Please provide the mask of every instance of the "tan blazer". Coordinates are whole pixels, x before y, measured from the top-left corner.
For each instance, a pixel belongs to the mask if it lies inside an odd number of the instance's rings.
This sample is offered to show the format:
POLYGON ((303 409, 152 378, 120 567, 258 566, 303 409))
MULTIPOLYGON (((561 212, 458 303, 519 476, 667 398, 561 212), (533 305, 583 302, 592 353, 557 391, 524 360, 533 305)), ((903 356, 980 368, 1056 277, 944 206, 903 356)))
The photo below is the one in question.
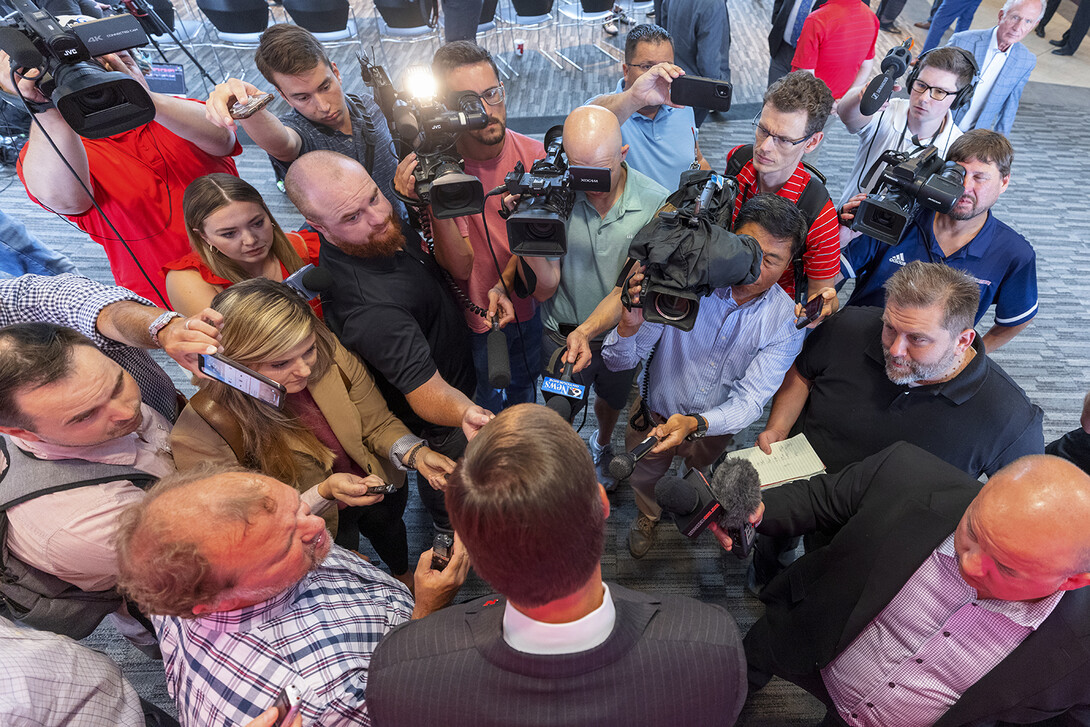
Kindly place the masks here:
MULTIPOLYGON (((359 359, 338 343, 334 355, 334 364, 321 380, 309 382, 308 389, 338 440, 352 460, 365 471, 370 471, 384 480, 403 487, 406 472, 396 468, 389 459, 389 451, 398 440, 411 433, 403 423, 392 414, 369 372, 359 359), (352 383, 346 390, 345 378, 352 383)), ((170 435, 175 464, 179 471, 186 471, 202 463, 237 464, 238 460, 229 444, 188 404, 178 418, 170 435)), ((311 457, 304 457, 299 481, 291 484, 301 492, 319 483, 332 474, 311 457)), ((335 533, 336 508, 327 510, 327 521, 335 533)))

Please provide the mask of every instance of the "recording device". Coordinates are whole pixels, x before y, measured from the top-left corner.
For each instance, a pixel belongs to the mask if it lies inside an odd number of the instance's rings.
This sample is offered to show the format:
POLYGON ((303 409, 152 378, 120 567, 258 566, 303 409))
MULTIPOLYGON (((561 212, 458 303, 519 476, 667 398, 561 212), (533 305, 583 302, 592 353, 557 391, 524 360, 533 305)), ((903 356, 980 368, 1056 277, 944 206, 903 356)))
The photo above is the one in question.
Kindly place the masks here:
POLYGON ((496 389, 503 389, 510 385, 511 379, 511 369, 506 335, 499 328, 498 314, 492 321, 492 328, 486 337, 488 375, 489 385, 496 389))
POLYGON ((249 118, 268 105, 274 98, 273 94, 260 92, 252 95, 247 103, 236 102, 230 109, 231 118, 237 120, 244 120, 249 118))
POLYGON ((905 73, 911 60, 910 50, 913 44, 913 39, 909 38, 901 44, 891 48, 883 59, 880 66, 881 74, 873 79, 865 89, 859 105, 860 113, 865 116, 870 116, 877 112, 889 99, 893 91, 897 79, 905 73))
POLYGON ((0 48, 10 55, 13 69, 39 69, 41 73, 36 80, 37 88, 52 101, 45 103, 26 102, 34 113, 55 106, 72 129, 83 138, 99 139, 133 129, 155 119, 155 107, 149 94, 139 82, 125 73, 106 70, 93 58, 148 44, 148 38, 137 19, 128 13, 76 25, 69 29, 62 28, 55 17, 29 0, 9 0, 16 10, 9 26, 0 27, 0 48))
POLYGON ((528 173, 520 160, 513 171, 507 174, 504 181, 508 194, 521 196, 516 208, 507 218, 508 246, 514 255, 559 257, 565 254, 567 249, 566 228, 575 200, 575 191, 607 192, 612 188, 609 168, 568 166, 562 143, 563 126, 557 125, 549 129, 544 138, 546 157, 534 162, 528 173))
POLYGON ((443 532, 439 532, 434 535, 432 547, 433 555, 431 565, 431 569, 440 571, 444 570, 450 562, 453 544, 453 534, 443 532))
POLYGON ((278 409, 283 409, 286 404, 286 390, 284 386, 220 354, 198 354, 198 368, 200 372, 254 398, 278 409))
POLYGON ((322 293, 331 290, 334 285, 333 277, 326 269, 318 267, 313 264, 307 264, 297 270, 282 282, 308 301, 313 300, 322 293))
POLYGON ((730 109, 732 97, 732 85, 726 81, 697 76, 683 75, 673 80, 670 85, 671 102, 680 105, 708 109, 714 111, 725 112, 730 109))
POLYGON ((804 328, 814 321, 820 315, 824 302, 824 298, 820 295, 816 295, 815 297, 804 304, 802 310, 802 314, 799 320, 796 321, 796 329, 800 330, 804 328))
POLYGON ((634 470, 635 464, 647 454, 652 448, 658 444, 658 438, 654 436, 648 436, 631 450, 614 456, 609 464, 609 474, 619 481, 627 479, 634 470))
MULTIPOLYGON (((717 288, 751 283, 759 277, 762 258, 761 248, 753 238, 729 232, 737 190, 736 180, 705 170, 689 170, 682 173, 679 189, 671 194, 662 210, 636 234, 630 246, 629 257, 647 266, 639 298, 645 320, 674 326, 684 331, 690 331, 695 324, 700 297, 708 296, 717 288)), ((622 302, 630 311, 633 305, 625 283, 626 270, 617 284, 623 287, 622 302)))
POLYGON ((965 168, 955 162, 944 161, 935 146, 929 146, 910 154, 886 149, 867 173, 867 179, 872 175, 879 164, 888 164, 871 191, 859 206, 852 222, 852 228, 889 245, 897 245, 908 222, 913 219, 921 207, 941 213, 949 213, 963 193, 965 168))
POLYGON ((560 363, 561 356, 566 349, 560 348, 553 354, 542 380, 541 390, 544 400, 545 406, 556 412, 563 418, 570 423, 579 412, 585 406, 587 386, 573 382, 573 363, 569 362, 565 364, 560 363))
POLYGON ((759 477, 753 465, 745 460, 728 458, 717 469, 710 482, 701 470, 691 469, 684 478, 671 476, 662 478, 655 486, 656 501, 671 517, 679 531, 688 538, 695 538, 714 521, 732 540, 732 553, 739 558, 745 558, 752 549, 755 538, 753 526, 748 519, 761 502, 759 477))
POLYGON ((367 494, 378 494, 387 495, 395 493, 397 489, 396 485, 392 483, 385 483, 381 485, 369 485, 367 488, 367 494))
POLYGON ((289 727, 301 708, 302 704, 302 693, 300 689, 293 684, 289 684, 282 689, 273 705, 277 711, 277 719, 275 723, 275 727, 289 727))
POLYGON ((441 219, 482 213, 484 206, 484 193, 480 181, 475 177, 464 173, 464 161, 455 148, 457 137, 462 131, 487 127, 490 119, 479 96, 471 91, 453 95, 445 106, 434 98, 434 81, 429 74, 416 74, 411 94, 396 91, 383 67, 374 65, 361 53, 358 57, 363 80, 373 89, 375 98, 383 112, 402 159, 411 151, 416 153, 418 164, 414 173, 416 194, 428 205, 436 218, 441 219))

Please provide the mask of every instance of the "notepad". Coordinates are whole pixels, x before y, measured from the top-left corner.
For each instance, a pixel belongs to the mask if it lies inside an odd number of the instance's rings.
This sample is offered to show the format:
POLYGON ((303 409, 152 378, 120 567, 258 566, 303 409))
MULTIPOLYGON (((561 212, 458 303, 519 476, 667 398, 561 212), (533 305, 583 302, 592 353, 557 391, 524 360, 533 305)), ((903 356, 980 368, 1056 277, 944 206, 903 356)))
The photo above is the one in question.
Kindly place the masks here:
POLYGON ((749 460, 758 471, 762 489, 768 489, 796 479, 806 479, 825 472, 825 466, 805 436, 801 433, 786 440, 771 444, 772 454, 765 454, 758 446, 737 450, 727 453, 728 457, 749 460))

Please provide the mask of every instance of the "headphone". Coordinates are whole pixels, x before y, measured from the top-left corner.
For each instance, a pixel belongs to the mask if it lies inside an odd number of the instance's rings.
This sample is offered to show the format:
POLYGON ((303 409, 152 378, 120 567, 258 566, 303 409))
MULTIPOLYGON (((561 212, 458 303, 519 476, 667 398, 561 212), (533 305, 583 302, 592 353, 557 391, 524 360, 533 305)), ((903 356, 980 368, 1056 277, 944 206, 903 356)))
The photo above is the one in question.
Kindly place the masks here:
MULTIPOLYGON (((980 79, 980 69, 973 54, 966 49, 956 46, 943 46, 958 51, 963 56, 973 69, 973 73, 970 82, 956 92, 955 99, 950 108, 951 113, 955 114, 964 106, 970 102, 976 87, 980 79)), ((927 56, 939 49, 934 48, 919 55, 913 68, 906 80, 906 88, 911 91, 912 84, 916 81, 927 56)))

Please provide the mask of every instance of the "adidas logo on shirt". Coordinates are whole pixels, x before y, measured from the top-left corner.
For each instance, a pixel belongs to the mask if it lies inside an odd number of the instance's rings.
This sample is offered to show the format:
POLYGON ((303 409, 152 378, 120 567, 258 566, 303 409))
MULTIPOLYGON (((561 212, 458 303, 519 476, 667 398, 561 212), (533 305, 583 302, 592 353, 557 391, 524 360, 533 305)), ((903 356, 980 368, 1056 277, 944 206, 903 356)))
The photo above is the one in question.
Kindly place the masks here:
POLYGON ((907 264, 903 253, 898 253, 889 258, 889 262, 902 266, 904 266, 907 264))

